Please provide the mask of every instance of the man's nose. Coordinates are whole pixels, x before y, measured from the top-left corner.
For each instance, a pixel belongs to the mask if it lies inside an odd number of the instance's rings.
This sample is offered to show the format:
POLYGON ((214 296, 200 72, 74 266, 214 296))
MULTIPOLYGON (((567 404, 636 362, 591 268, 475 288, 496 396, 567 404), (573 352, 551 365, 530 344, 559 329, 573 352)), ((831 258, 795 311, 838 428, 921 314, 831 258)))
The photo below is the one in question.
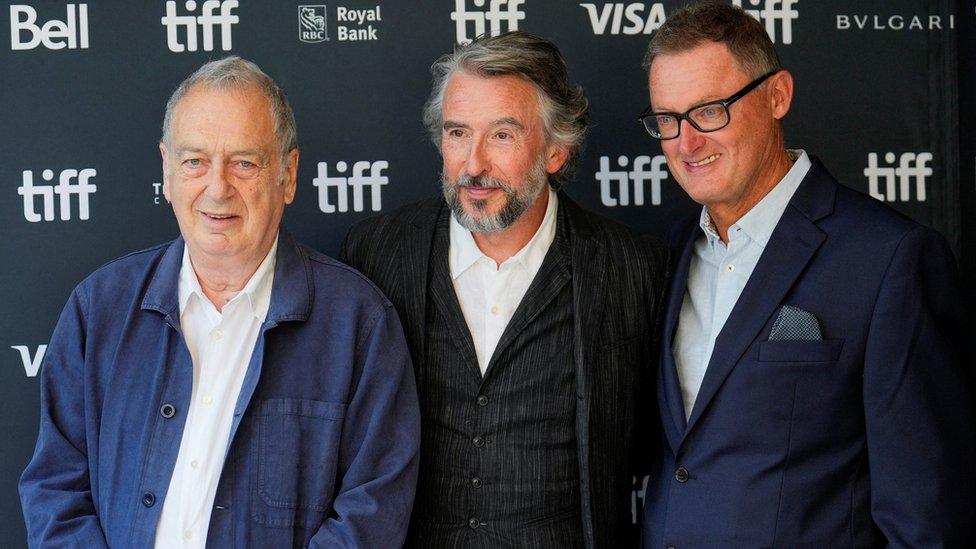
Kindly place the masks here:
POLYGON ((678 138, 679 151, 682 153, 692 153, 698 150, 704 145, 705 141, 704 135, 687 121, 682 119, 679 124, 681 124, 678 138))
POLYGON ((487 152, 483 143, 478 140, 473 140, 468 153, 464 168, 467 175, 474 177, 482 175, 488 172, 490 163, 487 157, 487 152))

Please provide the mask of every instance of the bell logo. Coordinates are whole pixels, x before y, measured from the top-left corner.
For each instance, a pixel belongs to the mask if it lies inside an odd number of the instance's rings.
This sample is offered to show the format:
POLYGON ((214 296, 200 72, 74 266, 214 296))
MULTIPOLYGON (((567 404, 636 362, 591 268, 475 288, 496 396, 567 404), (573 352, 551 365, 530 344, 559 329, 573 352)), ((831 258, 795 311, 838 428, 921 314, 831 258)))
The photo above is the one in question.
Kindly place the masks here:
POLYGON ((39 14, 31 5, 10 5, 10 37, 12 50, 30 50, 42 45, 46 48, 54 50, 67 49, 87 49, 89 45, 88 21, 87 4, 67 4, 67 11, 65 21, 55 20, 48 21, 41 26, 35 25, 39 14))
POLYGON ((11 347, 19 352, 27 377, 36 377, 42 363, 44 355, 48 345, 40 345, 32 358, 29 347, 25 345, 16 345, 11 347))
MULTIPOLYGON (((350 177, 336 176, 330 176, 327 162, 318 162, 318 175, 313 180, 313 185, 318 188, 319 208, 324 213, 347 212, 349 208, 348 189, 352 187, 353 203, 353 211, 358 212, 363 211, 364 187, 370 187, 371 210, 375 212, 382 210, 381 193, 382 186, 387 185, 389 181, 387 176, 381 174, 388 166, 388 161, 381 160, 376 162, 364 161, 355 162, 352 168, 353 173, 350 177), (336 204, 330 202, 330 188, 336 188, 336 204)), ((337 173, 342 175, 349 168, 345 161, 337 161, 334 166, 337 173)))
POLYGON ((869 194, 879 200, 891 202, 898 200, 905 202, 912 200, 912 183, 914 180, 915 200, 922 202, 926 201, 926 178, 934 173, 932 168, 927 164, 933 160, 933 154, 928 152, 915 153, 909 152, 903 153, 899 156, 892 152, 884 154, 884 161, 891 166, 885 167, 879 167, 879 155, 875 153, 868 153, 868 165, 863 172, 868 179, 869 194), (885 192, 881 193, 882 181, 885 192), (897 159, 898 167, 893 166, 897 159))
MULTIPOLYGON (((176 1, 170 0, 166 2, 166 14, 161 18, 161 22, 167 29, 167 45, 171 52, 198 51, 197 29, 198 25, 202 32, 202 51, 214 51, 214 28, 220 26, 221 49, 226 52, 232 49, 232 25, 239 23, 239 16, 232 14, 232 10, 238 7, 238 0, 205 0, 200 7, 202 14, 198 16, 190 15, 177 15, 176 1), (179 30, 182 26, 185 30, 185 43, 180 41, 179 30), (219 15, 215 14, 219 10, 219 15)), ((197 2, 193 0, 188 0, 183 4, 188 13, 197 10, 197 2)))
POLYGON ((486 2, 490 2, 487 10, 475 11, 467 11, 466 6, 466 0, 455 0, 455 9, 451 14, 451 18, 456 24, 456 42, 461 43, 466 43, 488 31, 493 35, 497 35, 503 32, 502 23, 506 24, 505 31, 518 30, 518 21, 525 19, 525 12, 518 9, 520 5, 524 4, 525 0, 471 0, 476 8, 483 8, 486 2), (468 22, 473 23, 473 34, 468 34, 468 22), (486 22, 490 25, 486 30, 486 22))
MULTIPOLYGON (((96 185, 89 183, 90 179, 96 176, 96 170, 91 168, 79 170, 71 169, 64 170, 59 174, 57 185, 45 185, 35 186, 33 172, 29 170, 22 171, 22 184, 18 189, 18 194, 24 197, 23 201, 24 215, 29 222, 40 222, 42 217, 35 209, 35 197, 42 196, 43 211, 43 221, 54 221, 54 194, 59 195, 60 220, 65 221, 71 220, 71 195, 78 195, 78 216, 80 220, 88 220, 90 215, 89 204, 89 195, 97 191, 96 185)), ((49 169, 44 169, 41 175, 44 181, 54 181, 54 172, 49 169)))
POLYGON ((651 205, 661 205, 661 184, 668 176, 668 172, 663 168, 666 164, 666 159, 662 154, 652 157, 644 155, 636 157, 633 162, 633 169, 629 171, 625 170, 629 162, 628 157, 622 155, 617 158, 618 166, 625 169, 618 171, 610 171, 609 156, 600 156, 600 169, 594 176, 600 183, 600 189, 601 201, 604 206, 611 207, 632 205, 641 207, 645 202, 645 182, 651 182, 651 205), (616 197, 613 196, 612 182, 617 182, 617 190, 616 197), (633 200, 631 201, 631 186, 633 190, 633 200))
POLYGON ((664 23, 666 17, 663 3, 652 3, 645 16, 641 13, 645 10, 645 3, 610 3, 604 4, 598 8, 595 3, 583 3, 579 4, 587 11, 594 34, 599 35, 609 34, 618 35, 622 33, 626 35, 650 34, 664 23), (622 23, 626 18, 626 24, 622 23))
MULTIPOLYGON (((747 0, 748 4, 760 9, 744 9, 744 11, 765 25, 766 32, 775 44, 777 40, 777 25, 781 30, 782 44, 792 44, 792 21, 799 18, 799 13, 793 6, 798 4, 798 0, 747 0)), ((741 8, 744 0, 732 0, 732 4, 741 8)))

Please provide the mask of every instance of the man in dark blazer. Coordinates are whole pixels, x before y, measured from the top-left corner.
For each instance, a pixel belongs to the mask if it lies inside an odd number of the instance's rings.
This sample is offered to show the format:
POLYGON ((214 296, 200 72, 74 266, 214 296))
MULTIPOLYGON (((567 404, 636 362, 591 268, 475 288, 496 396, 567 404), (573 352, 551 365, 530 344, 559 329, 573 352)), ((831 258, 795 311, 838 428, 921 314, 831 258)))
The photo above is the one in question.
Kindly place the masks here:
POLYGON ((422 201, 360 224, 348 234, 341 257, 376 283, 390 297, 402 319, 417 374, 422 418, 421 473, 407 545, 423 547, 637 547, 640 529, 632 521, 634 479, 642 479, 653 458, 648 446, 659 440, 657 412, 652 400, 659 312, 662 301, 667 251, 624 227, 580 208, 558 187, 571 173, 586 130, 587 102, 580 88, 569 83, 565 62, 553 43, 525 33, 513 32, 494 37, 483 36, 445 56, 432 67, 434 82, 424 119, 443 158, 443 197, 422 201))
POLYGON ((871 198, 840 185, 817 159, 785 148, 780 122, 790 108, 793 86, 762 26, 738 8, 706 3, 674 13, 652 39, 647 56, 651 105, 641 117, 649 134, 660 140, 672 174, 691 198, 704 205, 701 215, 673 230, 674 275, 668 292, 658 393, 665 443, 646 492, 644 547, 954 547, 968 541, 973 515, 974 443, 970 400, 961 358, 963 322, 958 279, 953 257, 942 237, 871 198))

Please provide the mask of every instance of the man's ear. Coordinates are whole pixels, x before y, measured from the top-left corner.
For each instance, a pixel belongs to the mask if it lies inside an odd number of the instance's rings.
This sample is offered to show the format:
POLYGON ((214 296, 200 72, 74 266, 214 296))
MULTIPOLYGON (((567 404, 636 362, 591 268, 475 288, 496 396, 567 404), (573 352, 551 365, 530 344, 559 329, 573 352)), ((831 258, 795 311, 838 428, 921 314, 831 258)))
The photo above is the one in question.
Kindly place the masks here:
POLYGON ((569 148, 562 144, 552 144, 547 147, 545 158, 546 173, 553 174, 557 172, 565 165, 569 158, 569 148))
POLYGON ((772 112, 775 119, 780 120, 784 118, 788 112, 792 103, 794 84, 792 74, 785 70, 782 70, 768 79, 766 83, 768 90, 768 95, 772 112))
POLYGON ((170 192, 170 171, 168 168, 168 151, 165 145, 160 141, 159 147, 162 163, 163 187, 163 193, 167 203, 171 203, 170 192))
POLYGON ((285 187, 285 192, 284 203, 289 204, 293 202, 296 193, 297 181, 297 170, 299 158, 299 149, 295 148, 288 152, 282 183, 285 187))

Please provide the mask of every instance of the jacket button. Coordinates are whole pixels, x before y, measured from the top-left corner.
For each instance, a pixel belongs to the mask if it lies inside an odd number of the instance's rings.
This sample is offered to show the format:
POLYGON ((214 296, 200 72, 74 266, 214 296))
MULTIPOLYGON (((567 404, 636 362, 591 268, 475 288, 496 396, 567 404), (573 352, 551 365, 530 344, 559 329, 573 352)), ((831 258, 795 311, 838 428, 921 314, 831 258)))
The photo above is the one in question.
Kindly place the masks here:
POLYGON ((151 492, 145 492, 142 497, 142 504, 148 508, 153 506, 155 502, 155 495, 151 492))
POLYGON ((160 411, 160 415, 164 418, 169 419, 175 416, 176 412, 176 408, 172 404, 166 403, 161 406, 160 411))
POLYGON ((485 438, 479 435, 475 436, 472 440, 473 444, 477 447, 483 447, 485 444, 485 438))
POLYGON ((473 529, 477 529, 480 525, 480 521, 476 518, 473 517, 469 519, 468 523, 469 527, 473 529))
POLYGON ((477 398, 477 404, 482 407, 487 406, 487 405, 489 401, 488 397, 484 395, 479 395, 477 398))
POLYGON ((678 467, 675 471, 674 475, 676 480, 681 483, 684 483, 688 481, 690 477, 689 472, 683 467, 678 467))
POLYGON ((471 483, 474 488, 481 488, 483 485, 483 481, 479 477, 476 477, 472 478, 471 483))

